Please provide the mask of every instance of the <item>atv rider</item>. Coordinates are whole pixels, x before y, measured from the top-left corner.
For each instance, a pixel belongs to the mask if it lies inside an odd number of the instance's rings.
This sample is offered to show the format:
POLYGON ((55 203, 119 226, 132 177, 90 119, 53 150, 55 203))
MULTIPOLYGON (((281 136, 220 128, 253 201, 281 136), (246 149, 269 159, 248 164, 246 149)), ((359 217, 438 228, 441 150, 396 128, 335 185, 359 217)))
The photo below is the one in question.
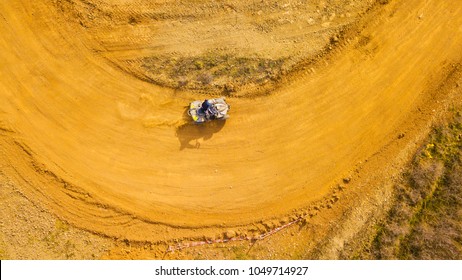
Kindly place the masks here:
POLYGON ((199 114, 204 114, 206 119, 210 120, 217 119, 221 119, 225 117, 228 109, 229 109, 229 106, 223 107, 226 106, 222 104, 219 100, 211 99, 207 100, 206 98, 199 109, 199 114))

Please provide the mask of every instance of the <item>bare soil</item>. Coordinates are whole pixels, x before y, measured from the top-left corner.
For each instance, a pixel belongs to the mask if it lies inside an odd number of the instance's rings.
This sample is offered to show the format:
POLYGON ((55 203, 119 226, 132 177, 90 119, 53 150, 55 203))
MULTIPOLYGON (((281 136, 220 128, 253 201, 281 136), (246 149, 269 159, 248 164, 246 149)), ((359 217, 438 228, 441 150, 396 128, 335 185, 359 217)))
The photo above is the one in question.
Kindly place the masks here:
POLYGON ((460 101, 460 47, 462 43, 462 5, 435 0, 385 1, 194 1, 13 0, 0 4, 1 45, 0 90, 0 172, 1 194, 0 255, 2 259, 185 258, 224 259, 339 258, 345 244, 386 212, 392 196, 393 186, 435 120, 460 101), (202 99, 225 94, 232 107, 227 123, 198 126, 190 123, 184 115, 184 107, 192 100, 202 99))

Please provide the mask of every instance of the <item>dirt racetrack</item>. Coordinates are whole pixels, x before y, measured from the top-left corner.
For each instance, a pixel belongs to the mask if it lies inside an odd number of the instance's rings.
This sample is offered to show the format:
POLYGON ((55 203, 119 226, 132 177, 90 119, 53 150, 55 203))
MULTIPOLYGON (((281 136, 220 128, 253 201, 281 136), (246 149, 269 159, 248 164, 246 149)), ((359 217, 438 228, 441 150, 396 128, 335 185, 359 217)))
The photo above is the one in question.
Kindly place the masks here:
MULTIPOLYGON (((29 199, 43 203, 48 210, 72 225, 104 236, 154 242, 186 238, 214 237, 230 229, 251 236, 248 226, 271 220, 274 226, 283 224, 284 217, 309 211, 314 204, 332 195, 332 187, 357 168, 360 163, 371 159, 404 132, 409 142, 420 127, 412 127, 415 118, 431 118, 414 114, 435 96, 430 89, 444 81, 452 65, 461 62, 462 38, 462 2, 430 0, 388 1, 344 1, 357 6, 348 12, 336 1, 315 1, 317 6, 344 9, 343 17, 325 11, 324 23, 310 21, 310 32, 292 33, 306 28, 297 18, 257 34, 244 24, 225 40, 227 29, 227 12, 217 13, 207 21, 207 13, 184 24, 188 17, 169 17, 166 9, 163 20, 141 16, 131 6, 154 11, 163 9, 175 1, 93 1, 9 0, 0 2, 0 63, 0 139, 2 172, 17 185, 29 199), (220 59, 236 53, 254 60, 271 61, 291 57, 279 65, 278 76, 266 84, 257 79, 248 81, 236 76, 233 92, 222 91, 233 77, 220 76, 215 84, 196 83, 190 87, 171 87, 182 79, 196 79, 202 72, 178 78, 158 71, 143 70, 143 58, 155 56, 163 64, 169 56, 188 57, 195 63, 215 49, 220 59), (184 116, 185 107, 191 100, 204 99, 208 89, 215 96, 225 94, 231 106, 229 121, 200 126, 189 123, 184 116), (292 49, 283 43, 287 33, 294 34, 292 49), (199 29, 222 21, 224 23, 213 31, 199 29), (240 42, 240 33, 254 41, 247 44, 240 42), (282 36, 279 44, 264 36, 282 36), (82 14, 91 7, 100 14, 82 14), (133 13, 123 25, 123 13, 133 13), (109 29, 110 18, 117 28, 109 29), (176 21, 180 27, 167 24, 176 21)), ((246 14, 240 8, 244 1, 234 1, 238 7, 228 13, 246 14)), ((243 24, 246 18, 235 17, 243 24)), ((208 1, 194 1, 198 5, 208 1)))

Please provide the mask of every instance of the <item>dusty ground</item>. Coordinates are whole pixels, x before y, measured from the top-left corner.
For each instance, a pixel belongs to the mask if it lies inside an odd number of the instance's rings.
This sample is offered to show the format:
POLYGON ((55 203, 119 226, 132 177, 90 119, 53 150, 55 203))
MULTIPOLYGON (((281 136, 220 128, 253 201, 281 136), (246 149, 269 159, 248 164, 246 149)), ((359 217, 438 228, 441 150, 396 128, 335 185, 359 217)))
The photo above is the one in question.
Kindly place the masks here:
POLYGON ((0 255, 4 258, 335 258, 343 244, 385 208, 392 185, 434 119, 460 100, 460 93, 453 90, 460 81, 459 63, 462 44, 462 5, 440 1, 303 1, 283 3, 279 1, 165 1, 41 0, 32 2, 12 0, 0 4, 1 46, 0 110, 1 214, 0 255), (184 107, 190 100, 206 98, 204 93, 227 95, 232 108, 231 117, 226 123, 196 126, 183 119, 184 107), (231 238, 244 240, 168 252, 169 247, 231 238), (274 234, 261 240, 269 232, 274 234))

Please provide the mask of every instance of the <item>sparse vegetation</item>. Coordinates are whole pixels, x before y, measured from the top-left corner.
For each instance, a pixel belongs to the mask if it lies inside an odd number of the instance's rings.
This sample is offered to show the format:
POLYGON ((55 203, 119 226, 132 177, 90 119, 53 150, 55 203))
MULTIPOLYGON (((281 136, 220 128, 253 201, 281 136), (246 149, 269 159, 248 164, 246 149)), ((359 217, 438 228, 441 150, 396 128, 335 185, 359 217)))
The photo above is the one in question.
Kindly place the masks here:
POLYGON ((64 259, 71 259, 75 257, 75 244, 71 241, 64 237, 69 230, 70 229, 68 224, 58 219, 54 223, 54 229, 45 236, 43 240, 48 247, 50 249, 62 252, 64 259))
POLYGON ((213 92, 221 92, 228 93, 236 91, 239 87, 246 86, 256 86, 263 85, 276 80, 281 76, 281 68, 284 63, 284 59, 273 60, 255 57, 254 58, 242 57, 238 57, 225 54, 208 53, 203 56, 182 58, 153 56, 144 58, 140 60, 126 62, 131 65, 139 64, 142 71, 140 74, 141 78, 153 83, 174 88, 180 88, 192 90, 199 90, 206 89, 213 92))
POLYGON ((240 246, 236 246, 232 247, 232 250, 234 254, 234 259, 239 260, 245 260, 249 259, 247 252, 249 249, 247 245, 238 245, 240 246))
POLYGON ((395 187, 396 199, 385 220, 376 227, 375 234, 369 243, 358 252, 350 257, 365 259, 462 259, 462 117, 459 111, 452 121, 446 124, 442 124, 433 130, 427 141, 416 154, 409 172, 405 174, 406 182, 395 187))
POLYGON ((44 240, 48 245, 51 248, 53 248, 57 246, 59 242, 58 241, 60 235, 69 230, 69 226, 65 223, 59 220, 57 220, 55 221, 54 230, 50 232, 49 233, 47 236, 45 236, 44 240))

